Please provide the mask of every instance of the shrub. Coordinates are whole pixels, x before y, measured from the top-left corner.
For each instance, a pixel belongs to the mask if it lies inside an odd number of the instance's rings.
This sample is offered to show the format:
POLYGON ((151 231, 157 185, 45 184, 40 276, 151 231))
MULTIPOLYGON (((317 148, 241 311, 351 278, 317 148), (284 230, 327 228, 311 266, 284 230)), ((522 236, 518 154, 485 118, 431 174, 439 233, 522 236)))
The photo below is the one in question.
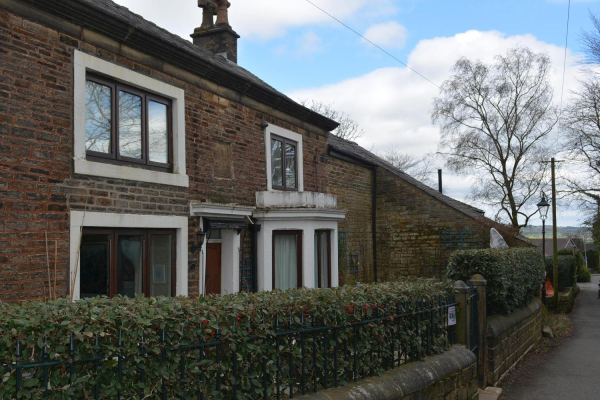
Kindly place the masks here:
POLYGON ((588 250, 586 254, 587 254, 587 260, 588 268, 591 270, 595 270, 595 271, 599 270, 599 263, 600 255, 598 251, 596 250, 588 250))
MULTIPOLYGON (((561 290, 565 288, 574 286, 576 281, 577 271, 576 257, 572 255, 558 255, 558 290, 561 290)), ((546 272, 548 277, 552 283, 553 287, 556 288, 553 277, 553 257, 546 257, 545 263, 546 267, 546 272)))
POLYGON ((587 267, 586 267, 584 263, 579 269, 578 271, 577 278, 577 282, 591 282, 591 274, 587 267))
POLYGON ((475 274, 482 274, 487 281, 487 306, 488 314, 508 314, 518 308, 526 305, 533 300, 535 293, 539 290, 544 280, 544 266, 543 257, 539 249, 529 248, 511 248, 509 249, 493 249, 458 251, 453 253, 450 258, 448 268, 448 275, 450 279, 467 281, 475 274))
POLYGON ((300 387, 300 371, 306 367, 306 381, 309 391, 314 383, 323 388, 325 370, 331 387, 336 378, 342 386, 349 380, 356 358, 362 374, 381 374, 401 351, 414 359, 443 352, 450 346, 446 326, 447 311, 439 306, 454 293, 452 283, 421 279, 332 289, 303 289, 199 298, 94 298, 71 303, 65 300, 46 303, 28 302, 17 304, 0 304, 0 370, 4 377, 0 381, 0 398, 44 399, 43 368, 26 369, 23 373, 20 397, 15 394, 16 374, 14 369, 5 372, 3 367, 18 362, 54 361, 56 365, 48 369, 50 378, 49 399, 65 399, 72 395, 79 399, 84 392, 92 397, 97 383, 102 399, 131 398, 159 399, 164 391, 166 398, 197 398, 200 393, 211 399, 230 398, 234 381, 238 399, 274 398, 275 377, 280 377, 282 389, 289 384, 292 373, 296 393, 300 387), (94 362, 75 364, 74 375, 70 381, 71 339, 76 361, 101 355, 96 374, 94 362), (122 383, 117 379, 118 355, 122 361, 122 383), (301 333, 297 332, 312 327, 330 327, 301 333), (267 382, 268 394, 263 396, 262 382, 267 382), (205 342, 204 350, 188 347, 205 342), (17 340, 22 355, 17 356, 17 340), (216 347, 218 340, 225 342, 216 347))

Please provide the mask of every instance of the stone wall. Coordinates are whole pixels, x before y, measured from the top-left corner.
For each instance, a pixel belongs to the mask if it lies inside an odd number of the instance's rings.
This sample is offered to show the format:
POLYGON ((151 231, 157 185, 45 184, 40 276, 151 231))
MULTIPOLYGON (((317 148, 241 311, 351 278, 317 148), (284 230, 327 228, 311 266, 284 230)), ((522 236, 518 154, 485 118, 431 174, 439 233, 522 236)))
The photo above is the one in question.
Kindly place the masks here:
POLYGON ((503 379, 505 374, 528 352, 537 344, 541 337, 542 321, 542 305, 540 299, 536 299, 527 306, 517 310, 507 316, 495 315, 488 317, 486 363, 486 381, 488 386, 497 386, 503 379))
MULTIPOLYGON (((154 58, 139 50, 15 0, 4 1, 0 10, 0 158, 0 301, 15 301, 43 297, 47 278, 45 238, 48 237, 50 254, 54 254, 54 240, 58 245, 58 295, 65 295, 68 291, 69 245, 69 211, 74 210, 90 210, 115 213, 189 216, 189 201, 247 205, 255 205, 255 192, 266 190, 265 144, 261 122, 266 121, 303 135, 305 191, 328 192, 327 168, 322 156, 326 151, 326 132, 277 110, 169 64, 167 60, 154 58), (75 175, 73 171, 73 54, 76 49, 185 90, 186 146, 186 165, 190 183, 188 188, 75 175)), ((189 295, 198 295, 198 268, 189 272, 189 295)), ((190 248, 194 243, 198 225, 195 218, 190 218, 189 231, 190 248)), ((197 266, 197 254, 189 253, 188 259, 197 266)))
POLYGON ((340 283, 351 284, 357 282, 373 282, 372 213, 372 195, 373 173, 370 169, 335 158, 330 156, 329 163, 329 183, 330 193, 338 196, 338 208, 348 211, 346 218, 338 223, 339 232, 346 232, 347 238, 346 263, 350 262, 347 258, 352 254, 358 255, 358 277, 340 269, 340 283))
MULTIPOLYGON (((378 275, 381 280, 392 280, 402 276, 427 275, 429 271, 424 271, 428 259, 432 259, 440 248, 439 230, 472 230, 480 233, 481 227, 478 221, 441 202, 437 199, 385 170, 379 168, 377 174, 377 219, 378 275)), ((477 238, 487 247, 488 238, 481 232, 477 238)))
POLYGON ((476 359, 472 352, 461 346, 455 346, 450 350, 440 355, 429 358, 424 361, 407 364, 387 372, 378 377, 373 377, 341 388, 325 390, 302 398, 313 400, 356 400, 417 399, 440 400, 450 399, 463 400, 478 399, 477 368, 476 359))

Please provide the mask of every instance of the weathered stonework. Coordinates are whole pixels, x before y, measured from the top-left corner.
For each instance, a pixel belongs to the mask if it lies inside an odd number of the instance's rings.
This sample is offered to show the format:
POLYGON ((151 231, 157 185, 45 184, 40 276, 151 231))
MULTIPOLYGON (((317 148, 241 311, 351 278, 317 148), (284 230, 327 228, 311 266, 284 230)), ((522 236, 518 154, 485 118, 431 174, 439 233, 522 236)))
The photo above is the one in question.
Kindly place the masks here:
POLYGON ((373 172, 369 169, 331 157, 329 157, 329 186, 331 194, 336 195, 338 199, 338 208, 349 211, 344 220, 339 222, 338 226, 340 232, 347 232, 346 266, 349 262, 348 258, 352 254, 358 255, 358 276, 348 272, 340 270, 340 283, 351 284, 357 282, 373 282, 373 278, 372 202, 373 172))
POLYGON ((321 391, 311 395, 304 396, 300 398, 314 400, 360 400, 409 399, 448 400, 446 399, 465 400, 478 399, 477 366, 474 354, 462 346, 455 346, 450 350, 440 355, 429 358, 424 361, 407 364, 387 372, 378 377, 372 377, 345 387, 321 391))
POLYGON ((539 299, 535 300, 527 306, 517 310, 507 316, 495 315, 488 317, 487 340, 486 371, 487 375, 486 380, 488 386, 496 386, 503 380, 506 373, 524 356, 536 345, 541 338, 542 320, 542 305, 539 299))

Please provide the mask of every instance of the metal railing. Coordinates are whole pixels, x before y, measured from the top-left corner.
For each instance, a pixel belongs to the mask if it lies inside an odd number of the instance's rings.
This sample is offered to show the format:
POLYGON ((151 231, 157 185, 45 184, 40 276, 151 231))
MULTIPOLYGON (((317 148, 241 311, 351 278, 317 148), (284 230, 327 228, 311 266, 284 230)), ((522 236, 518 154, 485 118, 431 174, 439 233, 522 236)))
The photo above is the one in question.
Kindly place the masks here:
POLYGON ((339 324, 335 321, 325 324, 305 315, 283 318, 278 315, 266 317, 260 326, 273 326, 263 332, 255 332, 253 323, 229 316, 231 336, 219 328, 210 332, 201 326, 194 329, 176 329, 178 343, 169 342, 169 329, 155 329, 156 337, 142 335, 137 345, 125 346, 128 334, 120 329, 116 342, 89 334, 92 346, 86 346, 71 335, 66 340, 68 357, 57 359, 58 349, 52 349, 42 337, 38 350, 24 349, 20 341, 15 342, 15 354, 4 354, 5 363, 0 367, 0 375, 5 377, 0 384, 0 399, 44 398, 179 399, 267 399, 293 398, 297 395, 345 385, 390 369, 443 351, 456 342, 455 328, 447 324, 448 308, 457 304, 454 296, 439 295, 434 301, 399 302, 387 307, 371 306, 347 308, 348 323, 339 324))

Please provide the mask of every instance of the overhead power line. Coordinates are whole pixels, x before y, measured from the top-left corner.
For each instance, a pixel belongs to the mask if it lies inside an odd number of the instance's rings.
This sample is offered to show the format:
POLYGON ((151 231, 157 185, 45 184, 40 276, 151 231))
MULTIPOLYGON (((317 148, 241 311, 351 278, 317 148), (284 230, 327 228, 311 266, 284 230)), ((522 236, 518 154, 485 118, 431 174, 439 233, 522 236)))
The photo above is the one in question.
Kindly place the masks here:
POLYGON ((309 0, 305 0, 310 4, 336 21, 352 32, 366 41, 377 48, 381 51, 401 64, 411 71, 418 75, 422 78, 438 88, 442 88, 441 87, 416 70, 412 68, 398 58, 381 47, 365 37, 354 29, 343 22, 328 12, 318 6, 309 0))
POLYGON ((568 47, 569 28, 570 18, 570 12, 571 0, 569 0, 568 4, 567 21, 566 31, 565 42, 564 56, 563 71, 562 83, 561 92, 561 100, 560 104, 561 108, 561 113, 562 111, 562 107, 564 90, 564 86, 566 70, 567 51, 568 47))

